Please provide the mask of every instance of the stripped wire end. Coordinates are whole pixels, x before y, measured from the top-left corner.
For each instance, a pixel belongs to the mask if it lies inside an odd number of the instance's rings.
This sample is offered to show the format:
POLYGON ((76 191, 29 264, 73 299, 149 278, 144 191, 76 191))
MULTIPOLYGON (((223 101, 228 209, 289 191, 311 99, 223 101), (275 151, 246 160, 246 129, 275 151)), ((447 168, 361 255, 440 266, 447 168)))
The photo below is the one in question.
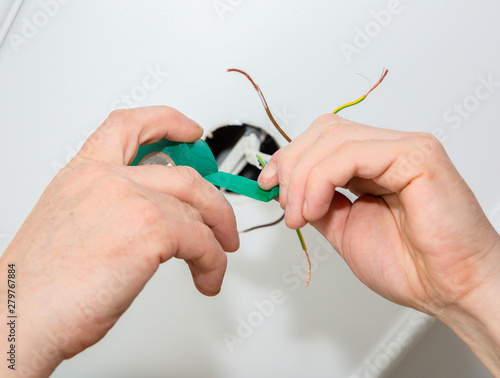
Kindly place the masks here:
POLYGON ((356 105, 360 103, 367 98, 368 95, 380 85, 387 75, 389 71, 388 69, 384 68, 382 74, 380 78, 375 84, 367 93, 356 100, 343 105, 339 107, 334 111, 331 113, 335 114, 339 113, 342 110, 349 107, 356 105))
POLYGON ((309 285, 311 274, 311 264, 309 255, 307 250, 304 250, 307 259, 308 269, 308 273, 305 286, 308 287, 309 285))
POLYGON ((234 68, 231 68, 227 69, 227 72, 237 72, 242 74, 247 77, 247 78, 252 84, 257 92, 261 93, 260 89, 259 87, 251 77, 249 74, 242 70, 234 68))
POLYGON ((306 256, 308 267, 308 273, 306 281, 306 287, 309 286, 309 283, 311 275, 311 264, 309 255, 307 249, 302 233, 300 229, 299 229, 297 230, 296 231, 298 236, 301 244, 306 256))
MULTIPOLYGON (((270 110, 266 100, 262 92, 259 87, 250 76, 248 73, 239 69, 231 68, 226 70, 229 72, 237 72, 244 75, 252 84, 258 93, 262 103, 270 120, 276 128, 288 142, 291 142, 291 138, 283 131, 274 118, 270 110)), ((346 108, 360 103, 374 90, 379 86, 388 74, 388 69, 384 68, 380 79, 370 89, 367 93, 356 100, 343 105, 339 107, 331 113, 336 114, 346 108)), ((311 271, 311 264, 309 255, 300 229, 296 230, 296 231, 306 256, 308 267, 308 273, 306 281, 306 287, 309 286, 311 271)), ((274 222, 260 226, 255 227, 239 232, 241 234, 258 229, 272 226, 282 221, 283 221, 284 215, 274 222)), ((257 155, 260 164, 265 167, 266 163, 264 159, 257 155)))
POLYGON ((366 97, 374 90, 380 85, 387 75, 389 71, 387 68, 384 68, 381 76, 379 80, 365 95, 365 97, 366 97))

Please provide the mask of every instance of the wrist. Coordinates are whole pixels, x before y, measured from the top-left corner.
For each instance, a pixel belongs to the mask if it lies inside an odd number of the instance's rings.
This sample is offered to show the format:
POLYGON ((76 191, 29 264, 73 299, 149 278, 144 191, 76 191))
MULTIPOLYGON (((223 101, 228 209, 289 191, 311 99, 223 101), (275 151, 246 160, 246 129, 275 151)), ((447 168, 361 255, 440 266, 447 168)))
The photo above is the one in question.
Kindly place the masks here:
POLYGON ((23 271, 22 259, 18 259, 12 248, 8 248, 0 260, 0 298, 4 298, 4 304, 0 309, 1 322, 0 329, 2 350, 10 351, 13 358, 6 363, 11 366, 9 369, 13 376, 36 378, 49 376, 64 359, 60 349, 46 338, 47 328, 44 324, 44 314, 32 310, 33 299, 37 302, 37 298, 32 298, 29 282, 23 271))
POLYGON ((484 261, 485 268, 482 283, 466 297, 451 305, 436 315, 436 317, 454 331, 470 348, 494 376, 500 376, 500 257, 500 243, 496 243, 489 256, 488 261, 484 261))

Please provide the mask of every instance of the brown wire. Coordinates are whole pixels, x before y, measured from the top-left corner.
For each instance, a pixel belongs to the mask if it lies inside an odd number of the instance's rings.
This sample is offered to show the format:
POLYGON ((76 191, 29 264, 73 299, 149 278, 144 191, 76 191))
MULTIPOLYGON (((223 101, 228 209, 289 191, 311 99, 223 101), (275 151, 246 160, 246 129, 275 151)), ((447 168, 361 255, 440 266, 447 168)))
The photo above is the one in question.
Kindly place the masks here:
MULTIPOLYGON (((251 82, 258 93, 262 103, 266 111, 269 118, 273 124, 276 128, 286 140, 290 143, 291 139, 282 129, 278 124, 274 118, 270 110, 266 100, 260 88, 251 77, 249 74, 244 71, 239 69, 232 68, 227 70, 227 72, 237 72, 243 74, 251 82)), ((306 283, 306 288, 309 284, 311 273, 311 267, 310 258, 307 249, 303 248, 307 259, 308 269, 308 273, 306 283)), ((266 227, 272 226, 280 222, 284 219, 285 215, 283 215, 279 220, 269 224, 254 227, 248 230, 239 233, 248 232, 254 230, 266 227)), ((386 73, 376 85, 375 88, 381 82, 387 73, 386 73)), ((301 245, 303 242, 301 239, 301 245)))
POLYGON ((283 221, 285 217, 285 214, 283 214, 279 219, 273 222, 266 224, 258 226, 253 227, 242 231, 239 231, 239 234, 242 234, 253 231, 258 229, 270 227, 275 225, 283 221))
POLYGON ((291 142, 291 139, 278 124, 274 118, 270 110, 266 100, 260 88, 250 76, 249 74, 239 69, 231 68, 226 70, 228 71, 226 72, 237 72, 242 74, 247 77, 247 78, 253 85, 255 89, 258 93, 262 103, 265 109, 268 116, 275 127, 288 142, 291 142))

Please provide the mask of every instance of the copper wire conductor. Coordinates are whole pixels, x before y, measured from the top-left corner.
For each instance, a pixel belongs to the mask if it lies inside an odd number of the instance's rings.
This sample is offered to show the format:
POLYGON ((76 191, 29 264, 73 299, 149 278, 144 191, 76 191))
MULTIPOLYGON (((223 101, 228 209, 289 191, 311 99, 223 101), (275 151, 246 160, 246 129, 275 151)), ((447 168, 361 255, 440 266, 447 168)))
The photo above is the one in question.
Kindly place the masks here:
MULTIPOLYGON (((347 108, 358 104, 365 100, 370 93, 380 85, 387 75, 388 73, 388 69, 384 68, 382 74, 380 78, 374 86, 365 94, 358 99, 345 104, 339 107, 331 113, 336 114, 343 110, 347 108)), ((366 77, 366 76, 359 74, 362 76, 366 77)))
POLYGON ((359 72, 355 73, 360 76, 365 78, 369 83, 369 88, 372 88, 372 84, 370 78, 365 75, 361 73, 357 73, 359 72))
MULTIPOLYGON (((237 72, 243 74, 251 82, 258 93, 262 103, 271 121, 276 128, 287 141, 291 143, 291 138, 285 133, 277 123, 272 114, 265 98, 259 87, 250 76, 249 74, 239 69, 232 68, 227 70, 229 72, 237 72)), ((344 109, 358 104, 365 100, 368 95, 380 85, 387 75, 389 71, 388 69, 384 68, 381 75, 380 79, 376 82, 374 86, 371 86, 371 82, 369 78, 364 75, 358 74, 364 77, 369 81, 371 88, 367 93, 356 100, 345 104, 339 107, 331 113, 336 114, 344 109)), ((306 255, 308 266, 308 273, 306 283, 308 287, 311 274, 311 265, 309 255, 300 229, 296 231, 300 240, 303 249, 306 255)), ((258 229, 272 226, 282 221, 284 217, 284 215, 279 220, 271 223, 251 228, 240 232, 240 234, 252 231, 258 229)), ((266 164, 261 162, 261 166, 266 164)))
POLYGON ((274 118, 270 110, 266 100, 260 88, 251 77, 249 74, 242 70, 233 68, 229 68, 231 69, 227 69, 227 72, 237 72, 242 74, 247 77, 247 78, 253 85, 255 89, 258 93, 262 103, 270 120, 276 128, 281 134, 288 142, 291 142, 291 138, 286 134, 278 124, 274 118))
POLYGON ((379 80, 365 95, 366 98, 373 90, 374 90, 380 85, 387 75, 389 71, 389 70, 385 68, 384 67, 383 72, 379 80))

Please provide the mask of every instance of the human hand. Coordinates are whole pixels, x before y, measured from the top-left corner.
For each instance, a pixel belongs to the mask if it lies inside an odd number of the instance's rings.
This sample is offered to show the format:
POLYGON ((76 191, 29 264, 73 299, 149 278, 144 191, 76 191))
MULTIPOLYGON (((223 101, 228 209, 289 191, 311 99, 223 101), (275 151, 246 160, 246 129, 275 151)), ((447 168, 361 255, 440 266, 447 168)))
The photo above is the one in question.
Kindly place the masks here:
POLYGON ((437 317, 453 328, 479 354, 484 354, 474 347, 473 333, 479 329, 495 328, 496 340, 484 341, 488 332, 483 332, 483 344, 489 343, 489 354, 496 349, 496 366, 500 374, 500 329, 485 318, 489 315, 500 325, 500 238, 484 214, 472 192, 456 170, 440 143, 433 136, 423 133, 410 133, 375 128, 354 123, 333 115, 325 115, 316 120, 308 130, 274 155, 259 177, 259 185, 265 190, 280 184, 280 203, 285 212, 286 225, 294 230, 309 222, 326 237, 361 281, 376 292, 394 302, 417 309, 437 317), (335 189, 341 187, 347 188, 359 197, 353 204, 335 189))
POLYGON ((139 145, 151 143, 164 138, 175 141, 192 142, 202 137, 203 130, 189 119, 167 106, 115 111, 88 140, 77 155, 52 181, 2 257, 1 273, 6 275, 7 262, 15 262, 19 272, 18 301, 22 310, 22 338, 19 342, 23 377, 48 376, 63 359, 69 358, 100 340, 129 306, 161 264, 173 257, 183 259, 188 263, 197 289, 205 295, 216 295, 220 290, 226 266, 226 251, 235 251, 240 247, 234 214, 230 205, 215 187, 202 178, 196 171, 188 167, 141 166, 129 167, 139 145))

